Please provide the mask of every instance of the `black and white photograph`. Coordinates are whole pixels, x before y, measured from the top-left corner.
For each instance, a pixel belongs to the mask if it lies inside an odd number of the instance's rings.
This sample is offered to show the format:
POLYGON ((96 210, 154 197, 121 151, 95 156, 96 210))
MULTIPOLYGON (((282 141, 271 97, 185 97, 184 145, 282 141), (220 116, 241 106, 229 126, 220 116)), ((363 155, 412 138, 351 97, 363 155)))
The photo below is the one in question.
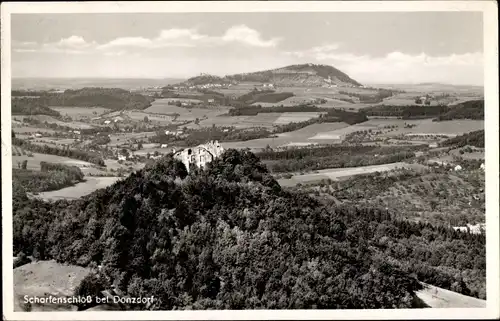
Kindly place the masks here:
POLYGON ((395 317, 398 310, 406 318, 423 316, 498 317, 498 70, 497 5, 494 1, 438 2, 408 1, 354 2, 350 4, 336 2, 210 1, 203 2, 141 3, 2 3, 2 200, 4 317, 9 320, 108 319, 145 316, 156 310, 159 318, 189 319, 194 318, 257 319, 281 316, 291 318, 356 318, 354 311, 379 318, 395 317))

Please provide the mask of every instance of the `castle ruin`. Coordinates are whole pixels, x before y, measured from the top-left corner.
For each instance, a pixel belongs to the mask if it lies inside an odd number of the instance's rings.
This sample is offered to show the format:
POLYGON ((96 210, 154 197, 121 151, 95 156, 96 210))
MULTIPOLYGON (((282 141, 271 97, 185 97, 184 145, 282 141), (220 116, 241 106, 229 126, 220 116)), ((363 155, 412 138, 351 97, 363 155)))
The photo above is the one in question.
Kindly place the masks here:
POLYGON ((218 157, 224 152, 224 148, 220 144, 218 141, 211 141, 206 144, 203 144, 195 147, 191 147, 174 153, 174 158, 180 160, 185 166, 188 172, 189 172, 191 164, 192 164, 199 168, 205 168, 206 164, 211 162, 218 157))

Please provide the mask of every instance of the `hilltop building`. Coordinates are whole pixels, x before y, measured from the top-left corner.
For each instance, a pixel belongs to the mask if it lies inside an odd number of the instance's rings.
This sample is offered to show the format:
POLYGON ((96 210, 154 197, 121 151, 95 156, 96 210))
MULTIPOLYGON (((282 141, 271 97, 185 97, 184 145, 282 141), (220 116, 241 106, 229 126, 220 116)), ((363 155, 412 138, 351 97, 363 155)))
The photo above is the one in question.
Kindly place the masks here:
POLYGON ((185 149, 174 153, 174 158, 175 158, 183 162, 189 173, 189 171, 191 164, 195 165, 196 167, 201 168, 205 167, 207 163, 209 163, 219 156, 224 152, 224 148, 220 145, 218 141, 211 141, 206 144, 203 144, 198 146, 185 149))

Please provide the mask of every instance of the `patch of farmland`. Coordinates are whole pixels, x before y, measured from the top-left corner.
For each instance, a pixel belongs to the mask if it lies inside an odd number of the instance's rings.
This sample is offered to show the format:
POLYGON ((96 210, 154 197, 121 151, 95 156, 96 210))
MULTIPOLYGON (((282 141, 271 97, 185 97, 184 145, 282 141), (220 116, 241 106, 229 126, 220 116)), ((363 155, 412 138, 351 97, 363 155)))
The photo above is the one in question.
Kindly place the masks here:
POLYGON ((27 160, 27 169, 36 170, 40 170, 40 162, 42 161, 46 162, 63 164, 72 166, 76 166, 81 168, 90 167, 94 167, 95 165, 91 163, 83 161, 62 156, 53 155, 36 153, 32 153, 34 157, 29 157, 25 155, 19 156, 12 156, 12 166, 17 168, 17 162, 21 163, 25 160, 27 160))
POLYGON ((139 163, 141 162, 135 163, 126 161, 126 162, 121 164, 117 161, 119 160, 109 159, 105 159, 105 164, 108 171, 114 170, 118 170, 120 168, 124 169, 127 168, 132 167, 134 171, 135 170, 139 170, 141 169, 146 165, 143 163, 139 163))
POLYGON ((109 135, 110 141, 107 145, 110 146, 115 146, 130 142, 132 140, 145 140, 148 138, 156 135, 156 132, 150 131, 152 132, 147 132, 125 133, 113 133, 109 135))
POLYGON ((485 153, 484 149, 474 147, 474 151, 475 149, 476 151, 469 153, 466 152, 462 154, 461 155, 459 151, 463 149, 463 148, 454 149, 449 152, 450 155, 453 155, 461 157, 465 159, 485 159, 485 153))
POLYGON ((122 177, 86 177, 84 182, 81 182, 73 186, 68 187, 58 190, 39 193, 36 197, 46 200, 71 199, 75 199, 89 194, 99 189, 108 187, 118 181, 122 177))
POLYGON ((166 123, 170 123, 174 120, 173 116, 158 114, 153 114, 145 112, 139 111, 127 111, 123 114, 133 120, 140 121, 144 121, 145 117, 147 117, 148 121, 161 122, 166 123))
MULTIPOLYGON (((325 113, 319 112, 304 112, 292 113, 286 112, 279 115, 279 116, 274 122, 275 125, 279 125, 288 124, 294 122, 301 122, 309 120, 313 118, 319 117, 320 115, 325 113)), ((261 115, 260 113, 258 116, 261 115)))
POLYGON ((93 126, 83 122, 74 121, 68 122, 64 122, 57 119, 53 117, 46 115, 32 115, 28 116, 15 116, 20 119, 27 118, 35 119, 43 123, 46 122, 50 124, 56 124, 60 126, 64 126, 69 127, 75 129, 86 129, 93 128, 93 126))
POLYGON ((395 131, 389 133, 383 134, 388 136, 399 134, 425 134, 440 135, 455 136, 463 134, 469 132, 484 129, 484 120, 456 120, 436 122, 432 121, 432 119, 425 119, 423 120, 416 121, 401 120, 402 122, 413 123, 417 124, 417 126, 412 128, 405 128, 401 126, 395 131))
POLYGON ((344 168, 336 168, 319 170, 314 173, 310 173, 302 175, 298 174, 293 175, 290 179, 279 179, 278 181, 281 186, 294 186, 298 184, 313 183, 328 179, 335 180, 346 178, 351 176, 371 173, 388 171, 400 168, 421 168, 425 166, 418 164, 410 164, 400 162, 387 164, 344 168))
MULTIPOLYGON (((166 103, 171 102, 192 103, 195 104, 199 103, 203 103, 203 101, 198 99, 180 98, 161 98, 163 99, 158 99, 157 101, 166 102, 166 103)), ((152 103, 153 106, 156 101, 155 102, 152 103)))
POLYGON ((231 142, 223 142, 222 144, 224 148, 234 148, 238 149, 245 148, 249 148, 255 150, 259 150, 264 148, 268 145, 273 148, 293 145, 297 146, 306 144, 306 145, 318 143, 340 143, 340 140, 334 138, 329 140, 315 140, 314 138, 318 133, 331 131, 337 129, 349 126, 348 124, 340 122, 336 123, 329 123, 313 124, 291 132, 281 133, 272 138, 265 138, 245 141, 231 142))
POLYGON ((200 121, 199 126, 192 124, 188 128, 211 127, 212 125, 219 126, 232 126, 238 129, 261 127, 272 128, 277 125, 288 124, 292 122, 300 122, 308 120, 315 117, 317 117, 322 113, 314 112, 306 112, 302 113, 259 113, 254 116, 220 116, 200 121))
POLYGON ((428 306, 432 308, 486 308, 486 300, 483 300, 468 296, 467 296, 428 284, 422 283, 424 287, 423 289, 416 292, 416 296, 424 302, 428 306))
POLYGON ((191 120, 215 117, 219 115, 224 114, 228 112, 229 108, 225 107, 201 108, 185 108, 179 107, 172 105, 168 105, 164 99, 160 99, 152 103, 152 106, 146 109, 145 112, 149 113, 164 114, 179 114, 178 120, 180 121, 191 120))
POLYGON ((56 130, 55 130, 48 128, 41 128, 26 126, 22 126, 16 127, 18 126, 11 128, 14 130, 15 134, 21 134, 40 133, 56 133, 56 130))
POLYGON ((61 115, 70 117, 74 119, 82 118, 87 117, 96 117, 112 110, 101 107, 76 107, 54 106, 48 106, 52 109, 58 111, 61 115))
POLYGON ((329 131, 318 132, 316 135, 310 138, 312 140, 343 140, 347 134, 359 131, 378 128, 374 125, 367 125, 364 123, 359 124, 348 126, 350 125, 340 127, 329 131))
POLYGON ((198 125, 191 123, 185 127, 192 128, 211 127, 215 125, 217 127, 230 127, 232 126, 238 129, 241 129, 254 127, 255 126, 244 121, 251 116, 217 116, 219 117, 214 117, 206 119, 200 121, 198 125))
MULTIPOLYGON (((14 288, 14 311, 21 312, 25 311, 23 308, 24 296, 35 297, 48 297, 50 294, 56 297, 61 296, 69 296, 73 294, 74 290, 85 276, 90 273, 90 269, 74 265, 67 265, 55 262, 56 261, 40 261, 34 262, 18 267, 13 270, 14 288)), ((68 304, 32 304, 31 311, 76 311, 76 307, 68 304)))

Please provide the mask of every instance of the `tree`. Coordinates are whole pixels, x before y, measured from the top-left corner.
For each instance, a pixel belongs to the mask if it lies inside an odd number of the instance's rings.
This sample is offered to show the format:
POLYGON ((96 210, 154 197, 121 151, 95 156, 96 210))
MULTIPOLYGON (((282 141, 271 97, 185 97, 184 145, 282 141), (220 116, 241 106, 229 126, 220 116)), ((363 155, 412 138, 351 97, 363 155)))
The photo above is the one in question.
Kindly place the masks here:
POLYGON ((21 167, 22 169, 26 170, 27 169, 27 165, 28 161, 27 160, 23 160, 21 167))
POLYGON ((147 123, 149 122, 148 116, 144 116, 144 122, 147 123))
POLYGON ((81 303, 77 304, 79 310, 83 310, 95 305, 96 303, 96 298, 103 296, 102 292, 106 289, 107 283, 105 277, 99 273, 91 272, 90 274, 83 278, 79 285, 74 289, 74 295, 78 297, 88 297, 92 298, 92 302, 88 303, 81 303))

